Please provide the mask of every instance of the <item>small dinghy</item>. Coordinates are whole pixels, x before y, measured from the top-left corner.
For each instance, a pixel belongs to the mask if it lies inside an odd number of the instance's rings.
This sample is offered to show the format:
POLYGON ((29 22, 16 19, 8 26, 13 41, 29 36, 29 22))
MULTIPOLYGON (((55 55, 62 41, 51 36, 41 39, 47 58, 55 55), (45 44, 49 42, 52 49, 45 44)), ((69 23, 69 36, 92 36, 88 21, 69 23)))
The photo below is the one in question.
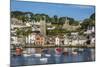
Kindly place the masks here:
POLYGON ((72 52, 73 55, 77 55, 78 54, 77 49, 74 49, 72 52))
POLYGON ((31 56, 31 54, 23 54, 24 58, 25 57, 31 56))
POLYGON ((41 57, 43 55, 39 54, 34 54, 35 57, 41 57))
POLYGON ((51 57, 51 55, 49 54, 45 54, 46 57, 51 57))
POLYGON ((77 55, 79 53, 75 52, 72 52, 73 55, 77 55))
POLYGON ((58 56, 59 55, 62 53, 62 48, 55 48, 55 52, 58 56))
POLYGON ((48 62, 48 58, 40 58, 40 62, 44 64, 48 62))

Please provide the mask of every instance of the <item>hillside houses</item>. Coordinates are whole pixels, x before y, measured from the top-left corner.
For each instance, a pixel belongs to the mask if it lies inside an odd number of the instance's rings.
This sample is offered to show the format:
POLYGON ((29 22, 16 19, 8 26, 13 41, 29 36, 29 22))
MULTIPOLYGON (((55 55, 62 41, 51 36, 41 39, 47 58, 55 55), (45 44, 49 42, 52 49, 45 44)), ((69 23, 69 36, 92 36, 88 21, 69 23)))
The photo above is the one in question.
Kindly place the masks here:
MULTIPOLYGON (((81 44, 79 45, 84 45, 87 39, 85 37, 81 36, 79 36, 79 32, 73 32, 69 33, 72 35, 68 36, 70 35, 66 35, 66 37, 63 36, 65 35, 59 35, 59 32, 56 36, 54 35, 47 35, 47 32, 45 31, 49 30, 52 31, 50 30, 55 30, 57 29, 56 27, 58 26, 56 26, 51 23, 46 23, 46 21, 44 20, 37 21, 35 22, 36 21, 30 22, 22 22, 22 21, 15 18, 11 18, 11 44, 16 44, 21 45, 19 44, 24 45, 22 44, 26 45, 25 44, 29 45, 27 44, 31 45, 29 44, 36 45, 59 45, 57 46, 62 45, 73 45, 73 46, 77 45, 81 44)), ((62 26, 62 31, 63 29, 67 30, 74 31, 80 27, 80 25, 75 26, 69 25, 69 21, 67 18, 65 22, 62 26)), ((64 33, 67 34, 66 32, 64 33)))
POLYGON ((43 38, 43 40, 45 39, 44 38, 44 37, 46 34, 45 25, 45 21, 35 22, 37 23, 31 22, 22 22, 22 21, 15 18, 11 18, 11 44, 15 44, 19 45, 19 43, 22 44, 28 43, 29 44, 34 43, 35 44, 39 44, 37 43, 42 44, 45 43, 44 42, 44 40, 43 42, 43 43, 42 42, 42 40, 40 39, 40 41, 37 39, 38 37, 41 38, 43 38), (29 33, 28 31, 29 28, 29 33))

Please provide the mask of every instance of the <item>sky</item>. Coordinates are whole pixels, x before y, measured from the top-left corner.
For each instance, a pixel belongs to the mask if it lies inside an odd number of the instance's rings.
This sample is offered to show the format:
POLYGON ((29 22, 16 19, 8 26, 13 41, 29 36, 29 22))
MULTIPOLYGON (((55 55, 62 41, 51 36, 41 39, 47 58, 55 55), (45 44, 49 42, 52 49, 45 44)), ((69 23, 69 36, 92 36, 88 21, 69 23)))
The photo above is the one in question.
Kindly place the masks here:
POLYGON ((46 14, 52 17, 52 16, 57 15, 58 17, 67 16, 75 19, 76 20, 81 21, 87 18, 89 18, 90 15, 95 12, 95 6, 86 5, 82 5, 68 4, 61 4, 47 3, 34 2, 20 1, 11 0, 11 11, 20 11, 27 12, 31 12, 36 14, 37 13, 41 14, 42 13, 46 14))

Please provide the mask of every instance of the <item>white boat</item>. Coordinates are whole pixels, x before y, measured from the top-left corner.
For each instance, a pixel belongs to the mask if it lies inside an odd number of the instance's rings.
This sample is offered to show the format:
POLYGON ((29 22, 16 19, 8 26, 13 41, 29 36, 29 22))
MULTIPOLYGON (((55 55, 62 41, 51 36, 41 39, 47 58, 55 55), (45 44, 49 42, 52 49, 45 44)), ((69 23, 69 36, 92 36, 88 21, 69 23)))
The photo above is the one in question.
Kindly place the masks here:
POLYGON ((35 57, 41 57, 43 55, 39 54, 34 54, 35 57))
POLYGON ((78 54, 77 49, 78 48, 72 48, 72 53, 73 55, 77 55, 78 54))
POLYGON ((31 56, 31 54, 23 54, 24 58, 25 57, 31 56))
POLYGON ((49 62, 48 61, 48 58, 40 58, 40 62, 45 63, 49 62))
POLYGON ((72 52, 73 55, 77 55, 79 53, 75 52, 72 52))
POLYGON ((50 57, 52 55, 48 54, 45 54, 46 57, 50 57))

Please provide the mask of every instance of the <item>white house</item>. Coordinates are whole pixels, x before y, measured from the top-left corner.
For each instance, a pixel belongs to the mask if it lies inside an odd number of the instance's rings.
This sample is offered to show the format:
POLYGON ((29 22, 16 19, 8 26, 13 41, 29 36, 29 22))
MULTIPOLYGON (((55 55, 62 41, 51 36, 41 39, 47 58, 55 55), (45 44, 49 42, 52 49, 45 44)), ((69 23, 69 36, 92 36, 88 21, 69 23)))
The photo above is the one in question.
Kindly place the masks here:
POLYGON ((72 32, 71 35, 75 35, 74 36, 78 35, 78 32, 72 32))
POLYGON ((79 42, 79 45, 84 45, 85 44, 87 40, 86 39, 84 40, 85 39, 77 41, 79 42))
POLYGON ((95 32, 95 27, 93 25, 92 27, 88 27, 87 31, 84 32, 84 34, 90 34, 94 32, 95 32))
POLYGON ((37 36, 33 33, 27 36, 29 37, 26 37, 26 43, 33 43, 31 44, 35 43, 35 36, 37 36))
POLYGON ((93 26, 91 31, 94 32, 95 32, 95 27, 93 26))
POLYGON ((69 45, 69 42, 68 38, 64 38, 64 45, 69 45))
POLYGON ((72 44, 70 45, 76 46, 78 44, 78 40, 72 40, 72 44))
POLYGON ((91 38, 91 45, 95 44, 95 38, 93 38, 95 37, 91 38))
POLYGON ((60 38, 58 37, 55 38, 55 43, 56 45, 60 45, 60 38))

